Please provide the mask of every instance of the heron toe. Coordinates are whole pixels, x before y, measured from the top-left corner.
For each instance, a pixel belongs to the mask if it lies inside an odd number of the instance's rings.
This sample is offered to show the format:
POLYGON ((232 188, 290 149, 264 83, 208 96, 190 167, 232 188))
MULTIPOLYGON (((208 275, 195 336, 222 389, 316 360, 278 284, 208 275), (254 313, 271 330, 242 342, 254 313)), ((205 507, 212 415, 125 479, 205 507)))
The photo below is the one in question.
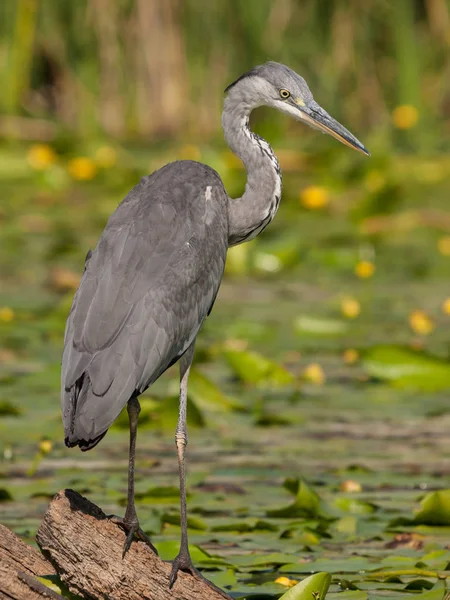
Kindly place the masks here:
POLYGON ((201 580, 217 593, 221 595, 224 598, 230 600, 230 596, 207 579, 195 568, 188 552, 181 551, 172 563, 172 568, 170 576, 170 582, 169 587, 171 590, 176 581, 179 571, 187 572, 195 578, 201 580))
POLYGON ((150 539, 140 527, 138 520, 130 522, 123 518, 119 517, 115 515, 110 515, 108 518, 114 523, 120 526, 125 532, 127 534, 123 550, 122 558, 124 558, 126 554, 130 548, 132 542, 135 536, 142 541, 158 556, 158 552, 152 543, 150 539))
POLYGON ((199 571, 195 568, 192 562, 190 555, 186 552, 181 551, 174 560, 172 564, 172 568, 170 578, 170 583, 169 587, 171 589, 176 581, 178 574, 179 570, 190 573, 193 577, 203 578, 199 571))

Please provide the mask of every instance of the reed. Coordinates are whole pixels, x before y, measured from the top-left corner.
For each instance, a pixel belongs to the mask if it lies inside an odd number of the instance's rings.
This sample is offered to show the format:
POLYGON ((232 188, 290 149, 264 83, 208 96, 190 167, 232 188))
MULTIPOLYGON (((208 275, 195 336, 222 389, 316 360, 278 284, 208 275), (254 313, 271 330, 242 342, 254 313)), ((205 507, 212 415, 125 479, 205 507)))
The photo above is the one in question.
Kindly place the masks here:
POLYGON ((340 118, 350 121, 358 129, 386 124, 393 107, 399 104, 410 104, 438 118, 443 118, 450 94, 450 4, 449 0, 344 0, 273 0, 213 2, 209 0, 76 0, 3 0, 0 9, 0 81, 6 93, 0 95, 0 109, 2 114, 52 120, 58 129, 79 137, 106 136, 121 139, 151 136, 156 139, 177 139, 187 135, 207 139, 217 134, 223 85, 246 68, 269 58, 286 62, 305 75, 321 101, 340 118))

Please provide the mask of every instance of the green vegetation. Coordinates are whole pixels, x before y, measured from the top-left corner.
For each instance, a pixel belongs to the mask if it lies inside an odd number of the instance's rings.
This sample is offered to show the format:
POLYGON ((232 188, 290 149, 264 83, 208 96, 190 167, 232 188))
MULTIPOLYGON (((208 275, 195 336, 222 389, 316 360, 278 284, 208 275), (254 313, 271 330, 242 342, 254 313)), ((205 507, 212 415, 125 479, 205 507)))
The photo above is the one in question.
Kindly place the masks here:
MULTIPOLYGON (((0 9, 0 108, 0 178, 3 190, 0 205, 0 520, 31 541, 50 497, 61 488, 74 487, 108 512, 122 514, 126 496, 127 418, 123 413, 98 448, 86 455, 63 447, 59 407, 59 366, 65 321, 87 250, 95 244, 108 216, 141 176, 176 158, 202 159, 220 172, 231 196, 240 194, 246 173, 225 147, 219 131, 221 90, 244 69, 269 57, 286 62, 304 74, 320 103, 356 133, 373 153, 369 160, 325 137, 262 109, 255 115, 255 128, 274 144, 284 173, 283 201, 276 219, 258 240, 231 250, 219 298, 200 336, 190 387, 189 522, 193 559, 206 575, 238 599, 280 598, 294 581, 302 582, 285 600, 310 597, 344 600, 370 598, 444 600, 450 569, 449 396, 450 252, 448 109, 449 87, 449 4, 445 0, 325 2, 282 0, 250 2, 134 2, 5 0, 0 9)), ((173 435, 177 414, 177 371, 172 369, 143 397, 138 438, 137 503, 142 526, 167 560, 177 555, 179 530, 177 475, 173 435)))

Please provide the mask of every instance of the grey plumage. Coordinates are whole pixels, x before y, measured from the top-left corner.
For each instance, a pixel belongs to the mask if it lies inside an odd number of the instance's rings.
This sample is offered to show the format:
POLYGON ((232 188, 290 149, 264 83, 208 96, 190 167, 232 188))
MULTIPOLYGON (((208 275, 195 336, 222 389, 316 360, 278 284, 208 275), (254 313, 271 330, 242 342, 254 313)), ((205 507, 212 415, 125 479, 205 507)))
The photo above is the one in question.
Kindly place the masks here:
POLYGON ((134 392, 142 392, 181 356, 194 339, 216 296, 225 263, 228 229, 227 196, 217 173, 205 165, 189 161, 171 163, 140 182, 128 195, 111 217, 96 248, 91 254, 74 300, 67 324, 62 374, 63 388, 63 416, 67 445, 79 444, 84 450, 92 447, 107 430, 134 392), (208 187, 210 198, 206 199, 208 187))
POLYGON ((67 321, 62 368, 62 410, 66 444, 88 450, 100 441, 127 402, 130 422, 130 442, 127 507, 124 519, 114 518, 127 532, 124 554, 128 549, 135 534, 154 550, 149 539, 139 527, 134 502, 134 465, 137 422, 140 408, 137 397, 171 365, 180 359, 180 409, 176 435, 180 476, 181 538, 180 553, 172 564, 171 586, 180 568, 198 576, 188 555, 184 453, 187 442, 186 419, 187 385, 196 336, 216 297, 222 277, 228 247, 252 239, 268 225, 278 209, 282 187, 279 164, 269 144, 249 129, 249 114, 260 105, 270 106, 335 137, 344 143, 366 154, 367 150, 353 135, 323 110, 314 100, 305 80, 283 64, 269 62, 246 73, 227 88, 222 120, 225 137, 229 146, 242 160, 248 172, 244 195, 234 200, 229 198, 217 173, 208 166, 192 161, 180 161, 169 164, 142 180, 128 195, 110 218, 96 248, 88 254, 83 275, 67 321))

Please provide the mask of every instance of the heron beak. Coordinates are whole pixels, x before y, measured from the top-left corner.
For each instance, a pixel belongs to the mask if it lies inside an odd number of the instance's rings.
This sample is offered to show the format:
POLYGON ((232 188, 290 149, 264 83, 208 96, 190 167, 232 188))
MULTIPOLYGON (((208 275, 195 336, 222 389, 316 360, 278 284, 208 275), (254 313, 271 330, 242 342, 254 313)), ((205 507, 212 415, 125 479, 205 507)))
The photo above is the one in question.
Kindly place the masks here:
POLYGON ((314 101, 307 104, 302 101, 297 102, 300 113, 300 119, 307 123, 314 128, 331 135, 344 144, 370 157, 369 152, 361 142, 342 125, 332 117, 314 101))

